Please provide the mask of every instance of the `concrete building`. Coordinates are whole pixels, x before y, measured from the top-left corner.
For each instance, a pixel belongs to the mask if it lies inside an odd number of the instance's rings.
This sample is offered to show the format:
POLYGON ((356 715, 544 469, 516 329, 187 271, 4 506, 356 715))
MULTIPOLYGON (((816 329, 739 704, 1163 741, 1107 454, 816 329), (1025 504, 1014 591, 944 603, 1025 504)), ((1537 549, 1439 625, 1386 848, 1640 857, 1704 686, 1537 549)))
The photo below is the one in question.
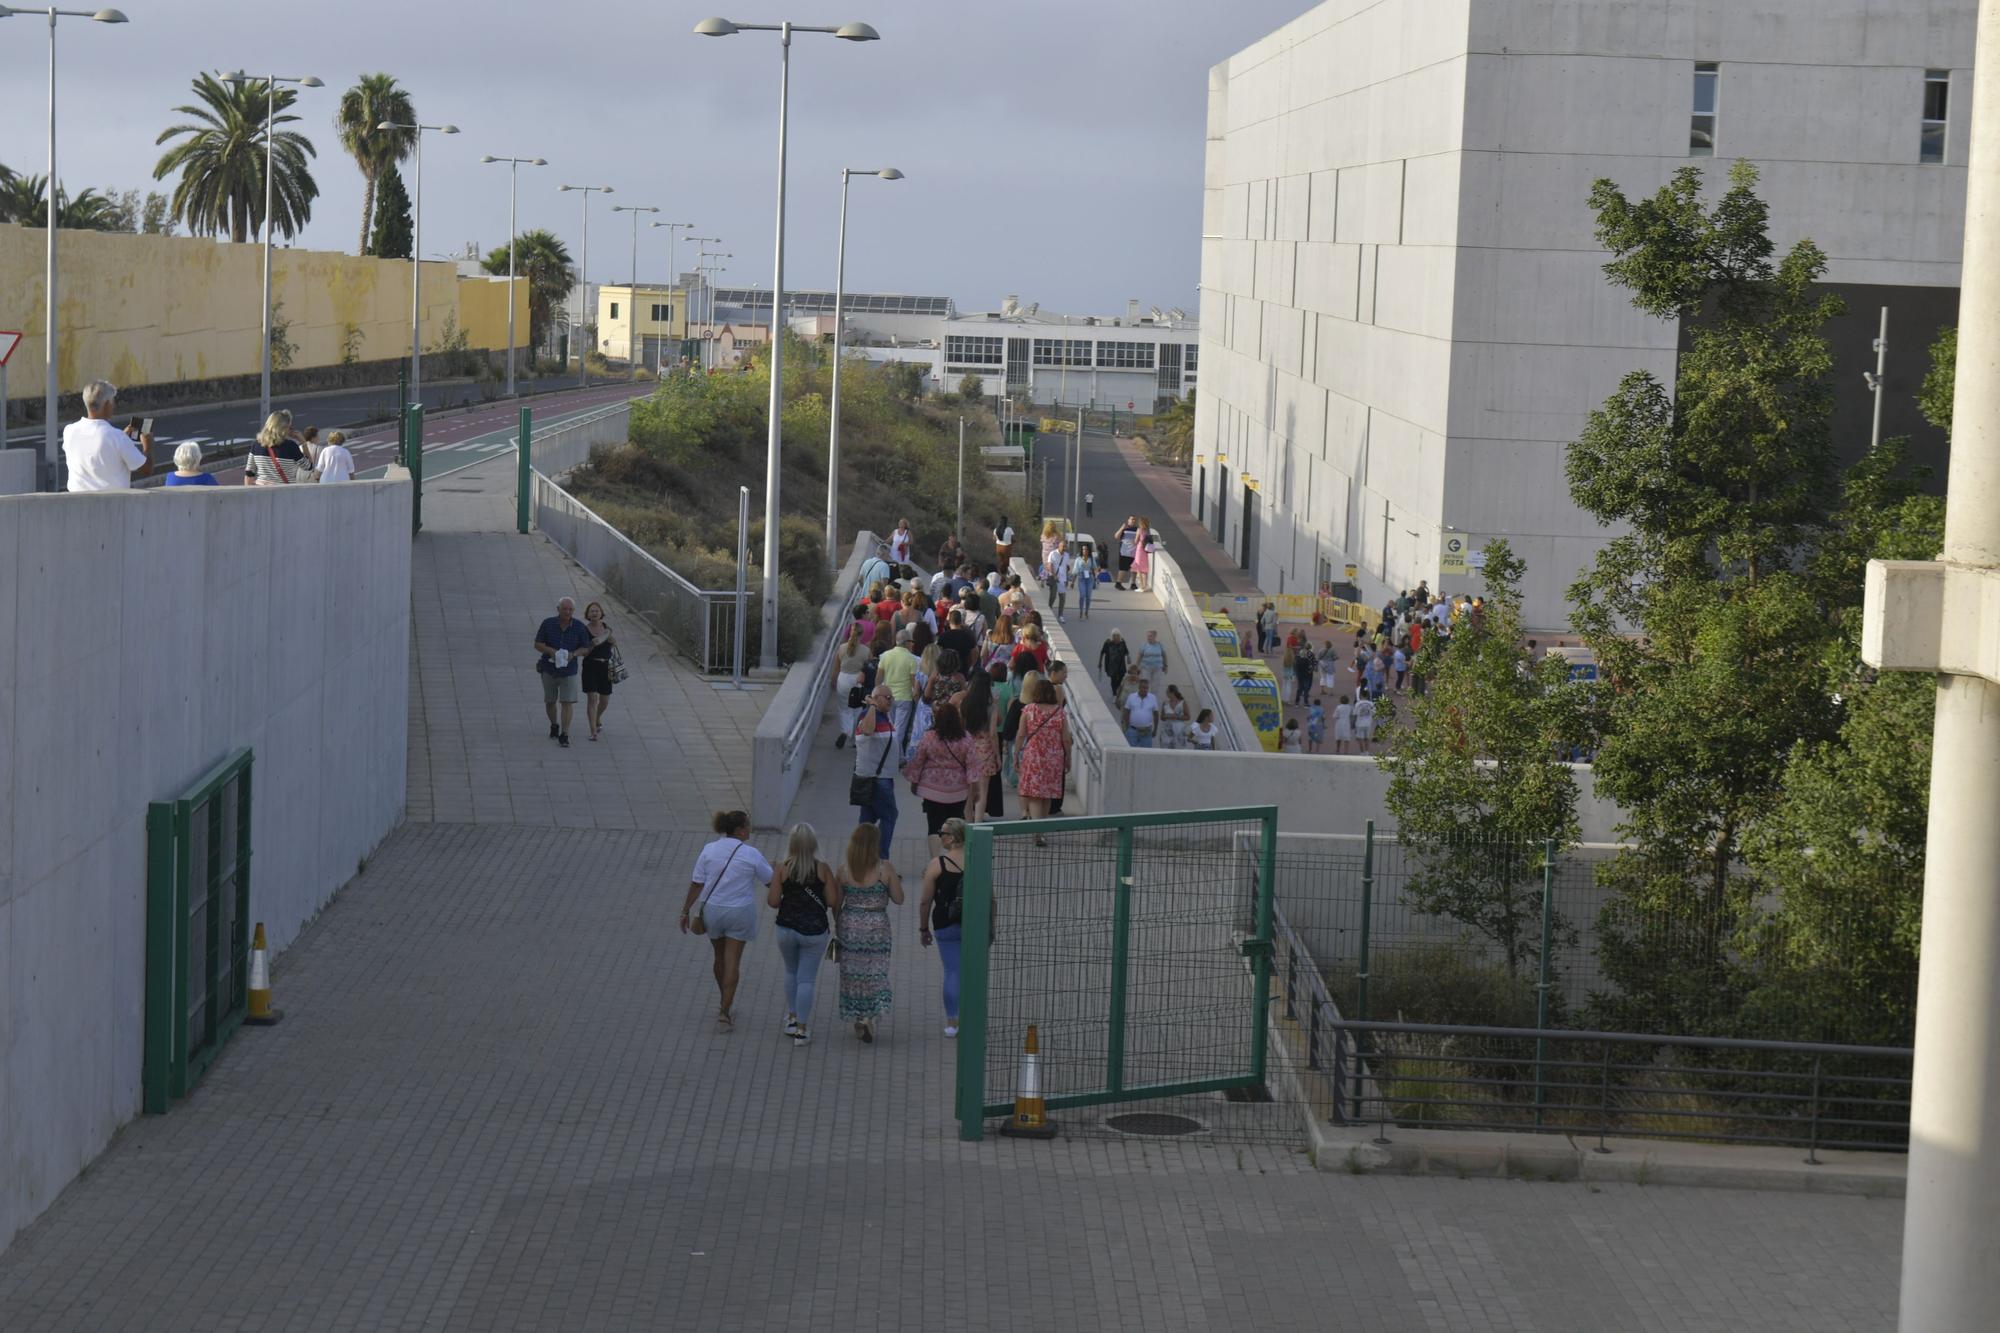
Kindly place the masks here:
POLYGON ((625 361, 635 348, 641 365, 657 369, 663 350, 670 362, 681 355, 681 344, 688 335, 686 287, 640 283, 635 297, 631 284, 606 284, 596 287, 597 351, 610 360, 625 361), (636 311, 637 327, 632 326, 636 311))
POLYGON ((1945 447, 1910 403, 1938 327, 1955 322, 1969 125, 1972 0, 1328 0, 1210 71, 1201 318, 1204 389, 1198 402, 1193 509, 1267 591, 1305 591, 1356 564, 1364 592, 1467 582, 1457 551, 1503 535, 1528 562, 1528 618, 1549 625, 1566 619, 1563 590, 1608 535, 1568 501, 1564 450, 1625 373, 1642 368, 1671 385, 1680 329, 1639 312, 1605 280, 1587 199, 1593 180, 1609 177, 1630 195, 1649 194, 1692 161, 1720 188, 1733 158, 1757 164, 1778 247, 1813 237, 1850 312, 1834 326, 1839 447, 1850 457, 1866 446, 1877 308, 1892 310, 1884 434, 1909 433, 1932 462, 1945 447))

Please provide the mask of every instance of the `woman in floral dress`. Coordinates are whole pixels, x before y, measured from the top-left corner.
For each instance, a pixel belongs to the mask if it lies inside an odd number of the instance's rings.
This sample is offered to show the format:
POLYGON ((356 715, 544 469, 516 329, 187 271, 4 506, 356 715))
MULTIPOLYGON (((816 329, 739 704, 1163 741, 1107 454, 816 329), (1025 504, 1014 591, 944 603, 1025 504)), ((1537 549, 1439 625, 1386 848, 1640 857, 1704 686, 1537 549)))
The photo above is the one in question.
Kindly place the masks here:
POLYGON ((1026 701, 1018 721, 1015 760, 1024 819, 1047 817, 1050 802, 1063 794, 1069 739, 1065 710, 1056 702, 1054 685, 1038 675, 1031 675, 1024 683, 1026 701))
POLYGON ((839 912, 840 975, 838 1012, 842 1021, 853 1021, 857 1036, 866 1044, 874 1040, 876 1022, 888 1015, 893 997, 889 977, 892 937, 888 906, 905 902, 904 890, 894 866, 882 858, 877 825, 859 824, 852 833, 839 872, 840 907, 839 912))

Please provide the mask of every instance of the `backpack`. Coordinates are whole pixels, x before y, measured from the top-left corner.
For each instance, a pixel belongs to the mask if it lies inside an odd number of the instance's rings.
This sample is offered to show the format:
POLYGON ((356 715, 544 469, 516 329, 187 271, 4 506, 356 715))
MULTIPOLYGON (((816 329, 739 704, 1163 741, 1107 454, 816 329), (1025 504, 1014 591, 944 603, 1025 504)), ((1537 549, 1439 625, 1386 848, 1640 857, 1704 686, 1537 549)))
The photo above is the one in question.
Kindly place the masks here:
POLYGON ((850 689, 846 706, 851 709, 861 709, 867 707, 867 700, 875 686, 877 670, 877 660, 871 657, 864 665, 858 683, 850 689))

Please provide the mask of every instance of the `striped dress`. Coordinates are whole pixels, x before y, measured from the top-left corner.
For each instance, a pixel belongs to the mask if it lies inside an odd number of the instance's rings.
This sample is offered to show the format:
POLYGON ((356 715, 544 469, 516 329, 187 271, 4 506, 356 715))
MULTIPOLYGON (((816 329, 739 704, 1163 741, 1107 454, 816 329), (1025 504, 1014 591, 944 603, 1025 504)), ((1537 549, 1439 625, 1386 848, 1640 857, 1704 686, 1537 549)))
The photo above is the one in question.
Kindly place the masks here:
POLYGON ((846 1022, 883 1018, 889 1013, 892 997, 889 970, 892 946, 888 886, 880 879, 867 886, 844 885, 840 909, 839 1018, 846 1022))

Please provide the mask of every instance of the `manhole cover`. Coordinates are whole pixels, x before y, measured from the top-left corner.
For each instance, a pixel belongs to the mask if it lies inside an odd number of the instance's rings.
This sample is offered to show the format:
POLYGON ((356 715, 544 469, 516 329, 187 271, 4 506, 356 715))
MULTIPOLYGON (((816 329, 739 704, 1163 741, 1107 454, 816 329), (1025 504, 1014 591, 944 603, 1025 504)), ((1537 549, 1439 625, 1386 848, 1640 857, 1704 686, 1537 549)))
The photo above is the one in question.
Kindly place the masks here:
POLYGON ((1152 1113, 1130 1113, 1109 1117, 1105 1122, 1108 1127, 1122 1133, 1141 1136, 1177 1136, 1200 1132, 1205 1128, 1201 1123, 1191 1118, 1179 1115, 1152 1113))

